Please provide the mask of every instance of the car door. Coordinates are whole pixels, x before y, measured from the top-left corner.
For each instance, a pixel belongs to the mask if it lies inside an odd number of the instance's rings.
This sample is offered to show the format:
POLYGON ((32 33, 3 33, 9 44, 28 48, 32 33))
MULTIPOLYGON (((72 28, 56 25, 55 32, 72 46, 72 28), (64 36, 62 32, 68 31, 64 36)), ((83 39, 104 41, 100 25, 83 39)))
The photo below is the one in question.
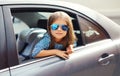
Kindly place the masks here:
MULTIPOLYGON (((81 36, 78 36, 78 40, 80 39, 82 40, 78 42, 81 43, 83 43, 75 48, 74 47, 75 52, 71 54, 69 59, 68 60, 64 60, 58 57, 53 56, 44 58, 27 61, 21 64, 11 67, 10 68, 11 76, 89 76, 114 76, 114 74, 117 62, 117 51, 115 46, 109 36, 103 28, 99 27, 100 25, 95 24, 94 21, 89 21, 92 19, 90 19, 86 16, 80 15, 82 14, 77 15, 78 13, 79 12, 75 13, 75 11, 73 12, 78 16, 76 20, 78 20, 79 26, 78 30, 79 28, 78 34, 80 33, 81 36), (85 26, 82 26, 83 25, 85 26), (91 25, 93 26, 90 26, 91 25), (81 37, 83 38, 80 38, 81 37)), ((38 8, 42 7, 44 10, 49 8, 52 7, 51 9, 53 10, 53 9, 57 11, 58 10, 72 12, 73 10, 62 7, 61 8, 53 5, 53 6, 46 6, 45 7, 47 8, 43 8, 45 6, 43 6, 38 5, 34 6, 34 8, 34 10, 36 6, 38 10, 38 8)), ((25 6, 24 4, 24 9, 25 8, 23 11, 33 6, 25 6)), ((22 4, 21 6, 17 6, 17 8, 16 9, 20 7, 21 8, 23 7, 22 4)), ((10 9, 9 7, 6 8, 10 9)), ((9 10, 8 10, 9 12, 11 11, 9 10)))
POLYGON ((84 44, 85 42, 85 45, 81 47, 80 46, 77 50, 77 54, 75 55, 74 53, 71 57, 73 58, 71 64, 72 66, 71 71, 71 73, 72 71, 71 76, 119 76, 115 74, 117 65, 118 63, 117 59, 120 58, 116 55, 118 54, 118 50, 116 49, 116 45, 114 44, 112 40, 104 29, 97 24, 93 21, 91 21, 91 20, 81 16, 78 16, 78 20, 82 31, 83 41, 84 44))
POLYGON ((3 13, 2 8, 0 5, 0 76, 10 76, 9 69, 6 56, 7 55, 6 44, 5 31, 4 22, 3 15, 2 11, 3 13))
POLYGON ((116 64, 117 64, 115 60, 116 60, 115 56, 115 52, 112 52, 116 49, 115 48, 112 44, 110 40, 105 40, 92 44, 87 45, 77 49, 77 52, 72 54, 71 57, 70 63, 69 61, 68 64, 69 64, 71 68, 70 69, 70 76, 89 76, 87 75, 92 76, 114 76, 115 68, 116 68, 116 64), (109 43, 110 45, 107 44, 109 43), (100 45, 103 44, 105 45, 100 45))

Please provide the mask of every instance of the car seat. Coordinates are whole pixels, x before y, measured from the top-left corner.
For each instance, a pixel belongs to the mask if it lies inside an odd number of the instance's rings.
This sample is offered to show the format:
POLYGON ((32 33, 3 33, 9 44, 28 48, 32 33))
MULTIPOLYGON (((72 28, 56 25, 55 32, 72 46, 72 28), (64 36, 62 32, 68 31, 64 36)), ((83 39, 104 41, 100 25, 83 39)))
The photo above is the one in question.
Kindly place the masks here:
POLYGON ((33 49, 35 45, 41 38, 42 37, 43 37, 46 32, 46 30, 41 28, 30 28, 32 29, 28 29, 24 30, 21 32, 20 33, 17 40, 17 49, 19 53, 20 57, 20 61, 23 60, 21 61, 26 60, 27 60, 31 58, 31 54, 33 49))

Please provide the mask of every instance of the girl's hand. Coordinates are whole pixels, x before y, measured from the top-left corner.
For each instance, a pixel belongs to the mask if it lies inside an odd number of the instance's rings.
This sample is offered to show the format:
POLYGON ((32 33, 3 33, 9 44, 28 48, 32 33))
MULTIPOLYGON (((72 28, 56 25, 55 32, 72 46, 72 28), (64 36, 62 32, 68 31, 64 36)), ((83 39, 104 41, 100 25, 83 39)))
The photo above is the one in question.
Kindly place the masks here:
POLYGON ((55 55, 56 55, 66 60, 67 59, 70 57, 68 56, 70 55, 66 54, 66 51, 56 50, 55 51, 55 55))
POLYGON ((68 59, 69 57, 69 55, 65 52, 67 51, 64 51, 56 49, 53 49, 49 50, 43 50, 35 56, 38 57, 43 57, 55 55, 60 57, 64 59, 68 59))
POLYGON ((66 50, 66 53, 69 54, 73 53, 73 45, 69 45, 66 50))

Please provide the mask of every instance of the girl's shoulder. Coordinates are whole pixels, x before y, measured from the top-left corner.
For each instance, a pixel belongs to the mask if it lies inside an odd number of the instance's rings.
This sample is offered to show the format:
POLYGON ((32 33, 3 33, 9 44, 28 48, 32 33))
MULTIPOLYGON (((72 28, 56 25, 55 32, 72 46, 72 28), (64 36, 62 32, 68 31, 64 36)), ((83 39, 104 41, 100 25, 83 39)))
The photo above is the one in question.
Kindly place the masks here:
POLYGON ((46 34, 45 32, 44 37, 46 37, 50 38, 50 36, 47 32, 46 34))
POLYGON ((47 33, 45 33, 43 37, 42 36, 41 40, 50 41, 51 39, 50 40, 50 35, 47 33))
POLYGON ((47 33, 45 33, 43 37, 44 38, 50 39, 50 35, 47 33))
POLYGON ((49 44, 51 40, 49 34, 47 33, 45 33, 43 37, 40 39, 39 40, 37 44, 38 46, 41 45, 45 45, 49 44))

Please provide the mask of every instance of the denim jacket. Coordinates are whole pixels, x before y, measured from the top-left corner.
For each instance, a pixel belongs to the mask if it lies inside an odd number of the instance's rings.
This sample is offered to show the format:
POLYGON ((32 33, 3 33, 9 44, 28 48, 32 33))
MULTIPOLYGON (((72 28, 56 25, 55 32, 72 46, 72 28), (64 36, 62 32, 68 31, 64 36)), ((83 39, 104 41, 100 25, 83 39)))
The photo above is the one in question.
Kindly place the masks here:
MULTIPOLYGON (((43 50, 47 50, 49 47, 51 40, 51 39, 48 33, 46 33, 43 37, 35 46, 32 52, 32 56, 34 59, 36 55, 43 50)), ((65 47, 61 44, 55 43, 55 45, 54 49, 58 49, 61 50, 65 47)), ((75 44, 76 46, 76 43, 75 44)))

